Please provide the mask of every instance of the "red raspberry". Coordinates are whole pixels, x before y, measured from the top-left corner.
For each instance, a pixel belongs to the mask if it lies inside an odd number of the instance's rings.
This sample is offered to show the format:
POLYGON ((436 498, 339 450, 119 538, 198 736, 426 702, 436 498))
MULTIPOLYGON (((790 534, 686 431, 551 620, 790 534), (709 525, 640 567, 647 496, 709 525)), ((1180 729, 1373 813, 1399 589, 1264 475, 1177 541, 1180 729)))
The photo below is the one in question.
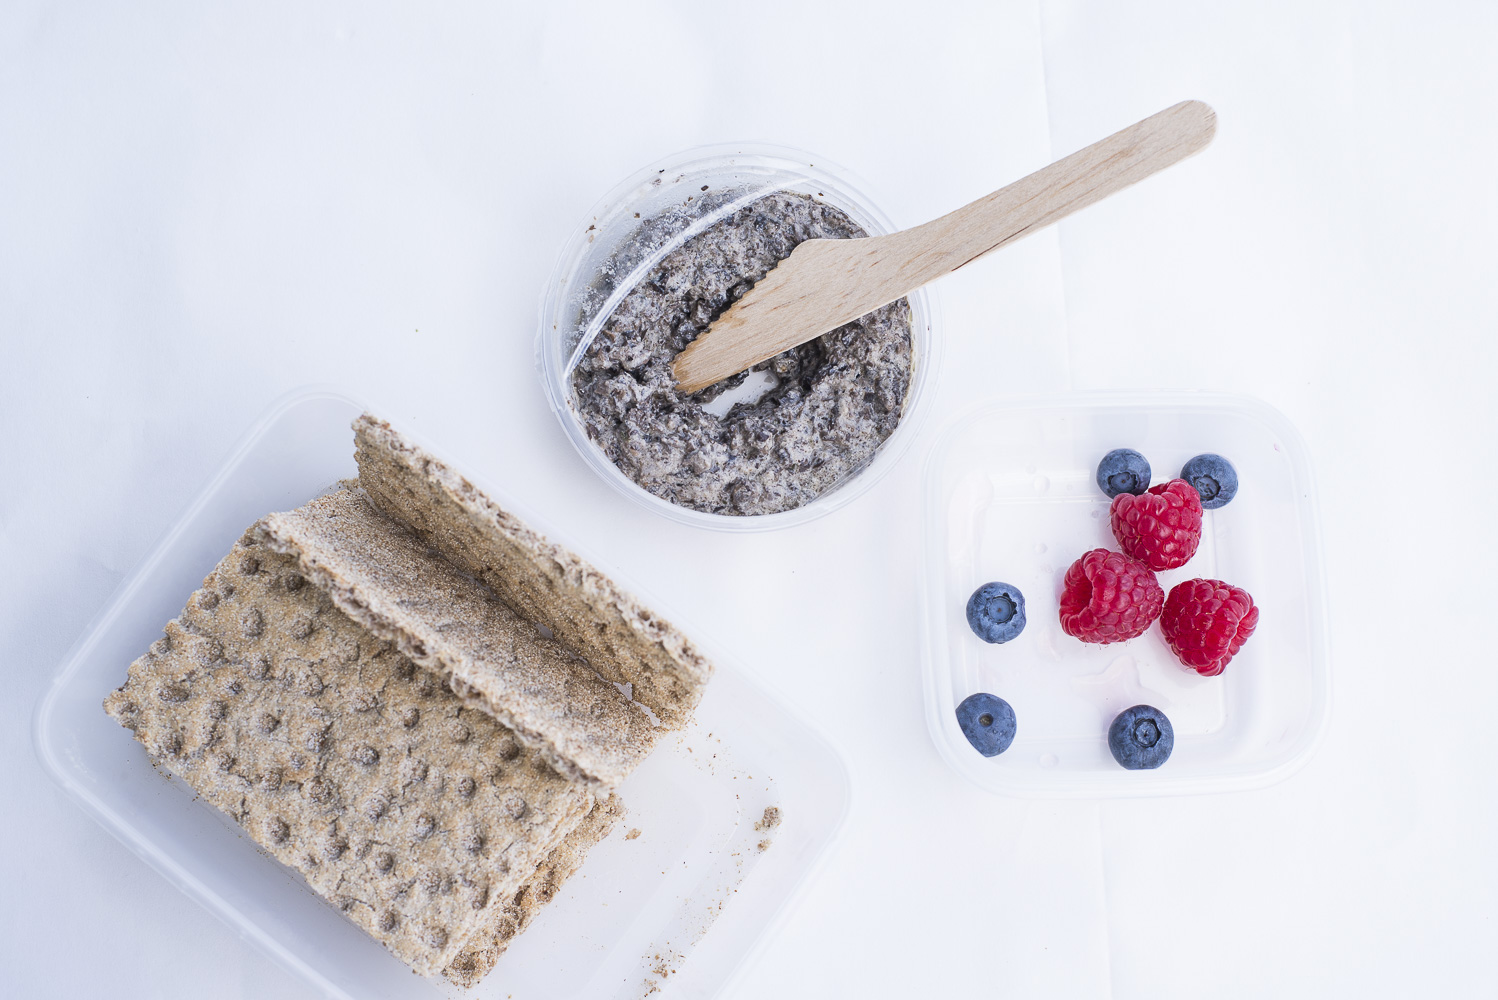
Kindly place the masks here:
POLYGON ((1253 633, 1259 620, 1259 611, 1246 591, 1218 580, 1196 579, 1177 584, 1166 599, 1160 625, 1165 639, 1182 663, 1204 676, 1215 676, 1222 673, 1226 665, 1253 633))
POLYGON ((1085 642, 1100 643, 1121 642, 1141 635, 1160 614, 1164 598, 1164 591, 1148 566, 1127 556, 1099 548, 1086 553, 1072 564, 1065 575, 1060 606, 1060 620, 1064 632, 1085 642))
POLYGON ((1202 530, 1202 508, 1199 493, 1183 479, 1176 479, 1152 488, 1144 495, 1120 494, 1112 501, 1110 516, 1112 530, 1124 553, 1142 561, 1157 572, 1183 566, 1194 554, 1199 544, 1202 530))

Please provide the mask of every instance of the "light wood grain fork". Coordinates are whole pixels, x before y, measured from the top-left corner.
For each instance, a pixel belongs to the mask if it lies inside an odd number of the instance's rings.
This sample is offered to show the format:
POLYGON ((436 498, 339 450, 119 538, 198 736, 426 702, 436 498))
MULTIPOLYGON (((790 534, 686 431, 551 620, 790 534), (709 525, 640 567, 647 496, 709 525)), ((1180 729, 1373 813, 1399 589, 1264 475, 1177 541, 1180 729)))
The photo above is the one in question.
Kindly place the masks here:
POLYGON ((986 254, 1053 223, 1203 149, 1214 136, 1216 116, 1210 106, 1198 101, 1186 101, 1164 110, 947 215, 917 227, 882 236, 845 240, 816 239, 803 242, 675 358, 672 371, 682 392, 695 392, 874 310, 986 254))

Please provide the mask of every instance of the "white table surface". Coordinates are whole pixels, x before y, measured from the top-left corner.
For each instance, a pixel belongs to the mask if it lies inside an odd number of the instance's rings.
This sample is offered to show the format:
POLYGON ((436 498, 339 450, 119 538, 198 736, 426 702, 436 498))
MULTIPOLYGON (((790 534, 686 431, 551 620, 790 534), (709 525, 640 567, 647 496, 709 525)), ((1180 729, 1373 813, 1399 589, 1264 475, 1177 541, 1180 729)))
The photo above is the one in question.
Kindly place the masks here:
POLYGON ((271 398, 308 381, 341 385, 509 491, 679 609, 687 626, 734 648, 745 665, 819 719, 853 774, 853 808, 842 840, 781 931, 731 992, 734 997, 981 995, 1057 997, 1478 996, 1498 982, 1498 672, 1490 649, 1494 626, 1498 260, 1498 9, 1484 3, 1111 4, 678 3, 157 5, 146 11, 16 0, 0 8, 0 674, 0 994, 195 998, 211 976, 221 997, 310 997, 310 991, 174 890, 72 805, 44 776, 30 748, 30 710, 67 650, 271 398), (1306 436, 1319 479, 1330 598, 1335 703, 1327 741, 1303 772, 1259 793, 1109 803, 1012 801, 975 792, 938 760, 921 719, 916 588, 919 457, 944 418, 978 397, 1048 389, 1193 387, 1255 394, 1284 411, 1306 436), (549 412, 531 364, 537 297, 561 242, 600 193, 648 160, 696 144, 758 138, 807 148, 855 170, 899 225, 916 224, 1186 96, 1209 100, 1221 115, 1218 141, 1201 157, 940 283, 947 356, 930 424, 894 474, 844 511, 772 536, 728 537, 675 526, 623 501, 581 464, 549 412))

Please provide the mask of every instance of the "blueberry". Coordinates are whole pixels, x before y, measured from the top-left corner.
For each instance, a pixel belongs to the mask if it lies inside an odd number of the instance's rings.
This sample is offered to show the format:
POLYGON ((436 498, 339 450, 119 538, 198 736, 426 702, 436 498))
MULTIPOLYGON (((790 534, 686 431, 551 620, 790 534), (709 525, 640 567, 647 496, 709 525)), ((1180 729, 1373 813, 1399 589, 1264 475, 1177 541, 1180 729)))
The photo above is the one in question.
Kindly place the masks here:
POLYGON ((1180 477, 1192 485, 1198 491, 1203 509, 1216 509, 1225 505, 1233 499, 1238 489, 1238 476, 1232 464, 1220 455, 1208 453, 1191 458, 1182 468, 1180 477))
POLYGON ((1152 472, 1149 462, 1138 452, 1131 449, 1121 448, 1109 452, 1099 464, 1096 476, 1097 485, 1108 497, 1113 498, 1124 493, 1143 495, 1149 488, 1152 472))
POLYGON ((1119 714, 1111 724, 1108 734, 1109 747, 1115 760, 1124 768, 1133 770, 1158 768, 1170 757, 1174 742, 1173 727, 1164 713, 1149 705, 1136 705, 1119 714))
POLYGON ((975 634, 988 643, 1002 643, 1013 639, 1019 635, 1026 625, 1025 604, 1024 598, 1019 589, 1009 584, 1000 582, 989 582, 978 588, 968 600, 966 608, 967 621, 975 634))
POLYGON ((1002 699, 988 693, 979 693, 968 696, 957 708, 956 713, 960 728, 973 747, 987 758, 1003 753, 1013 741, 1016 731, 1016 718, 1012 707, 1002 699))

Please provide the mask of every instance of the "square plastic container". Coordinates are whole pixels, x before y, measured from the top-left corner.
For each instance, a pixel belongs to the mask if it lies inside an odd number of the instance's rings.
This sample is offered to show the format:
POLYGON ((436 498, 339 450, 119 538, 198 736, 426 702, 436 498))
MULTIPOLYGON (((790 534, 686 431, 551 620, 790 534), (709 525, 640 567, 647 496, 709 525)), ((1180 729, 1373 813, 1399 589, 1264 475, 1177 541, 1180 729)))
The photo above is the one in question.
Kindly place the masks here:
POLYGON ((796 192, 838 208, 871 236, 891 233, 897 228, 858 187, 847 170, 800 150, 764 144, 737 144, 693 148, 653 163, 625 179, 603 198, 569 238, 543 297, 536 350, 543 384, 554 413, 579 454, 605 481, 631 500, 677 522, 726 531, 760 531, 803 523, 835 510, 862 494, 891 469, 918 431, 934 381, 940 338, 932 335, 935 312, 932 289, 918 289, 906 296, 911 308, 913 368, 900 422, 867 463, 800 508, 772 514, 737 516, 700 512, 654 496, 629 478, 593 443, 575 409, 570 379, 578 359, 619 302, 670 252, 738 209, 775 192, 796 192), (654 223, 642 230, 642 220, 654 223))
POLYGON ((1080 394, 992 403, 962 416, 941 433, 928 460, 925 485, 924 686, 929 731, 943 757, 955 770, 991 792, 1034 797, 1117 797, 1215 792, 1263 786, 1284 778, 1306 762, 1323 734, 1330 709, 1319 534, 1305 446, 1285 417, 1256 400, 1221 395, 1154 393, 1080 394), (1094 483, 1101 456, 1118 446, 1137 449, 1151 462, 1155 484, 1176 477, 1187 459, 1204 452, 1218 452, 1236 465, 1241 489, 1228 505, 1205 513, 1202 545, 1186 567, 1157 574, 1165 590, 1189 578, 1216 578, 1246 588, 1262 611, 1257 631, 1220 677, 1203 678, 1179 664, 1156 627, 1124 644, 1087 645, 1063 633, 1058 616, 1062 577, 1074 559, 1092 548, 1118 549, 1108 521, 1109 500, 1094 483), (1105 737, 1114 715, 1141 702, 1162 709, 1172 722, 1177 742, 1171 758, 1157 770, 1125 771, 1112 759, 1105 737), (993 579, 1019 586, 1026 598, 1027 628, 1007 644, 987 644, 966 624, 965 604, 974 590, 993 579), (979 690, 1007 699, 1017 713, 1017 738, 1004 754, 985 759, 968 744, 956 723, 955 706, 979 690))
MULTIPOLYGON (((819 861, 845 818, 849 782, 841 759, 821 737, 711 646, 701 646, 718 667, 691 727, 662 743, 618 791, 630 812, 477 987, 468 991, 417 976, 307 887, 300 876, 261 851, 231 819, 152 767, 143 748, 102 710, 102 701, 246 527, 268 512, 293 508, 355 474, 351 422, 364 408, 335 393, 310 391, 280 400, 254 427, 201 496, 119 591, 81 640, 38 705, 33 732, 37 754, 55 780, 93 817, 150 865, 297 976, 334 998, 639 997, 659 990, 676 997, 709 997, 720 990, 756 949, 819 861), (766 830, 762 821, 768 806, 780 808, 780 824, 766 830)), ((570 545, 496 490, 480 483, 497 501, 549 536, 570 545)), ((635 589, 645 603, 678 623, 665 606, 635 589)), ((627 588, 625 578, 580 552, 627 588)))

